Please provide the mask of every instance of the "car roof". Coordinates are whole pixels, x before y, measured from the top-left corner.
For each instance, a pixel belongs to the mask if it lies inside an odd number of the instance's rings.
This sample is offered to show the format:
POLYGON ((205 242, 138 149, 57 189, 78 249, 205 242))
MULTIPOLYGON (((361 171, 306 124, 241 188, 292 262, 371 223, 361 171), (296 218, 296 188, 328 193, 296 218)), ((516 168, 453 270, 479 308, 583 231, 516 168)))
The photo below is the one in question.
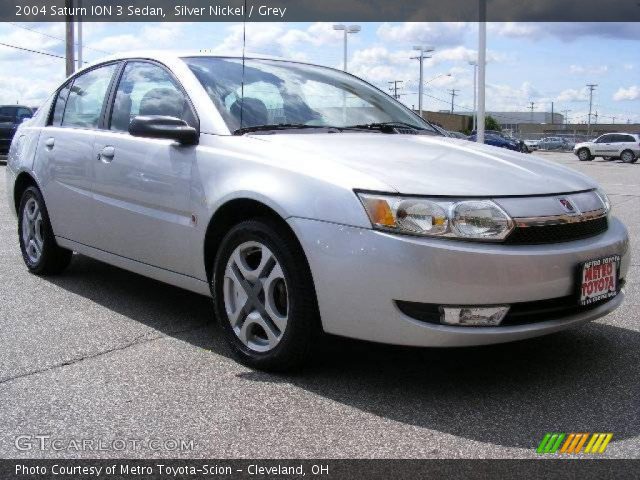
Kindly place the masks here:
POLYGON ((25 105, 10 104, 6 104, 4 105, 0 105, 0 108, 12 107, 19 108, 25 108, 31 110, 32 110, 32 107, 25 106, 25 105))
MULTIPOLYGON (((143 58, 157 61, 161 63, 172 63, 186 57, 201 57, 232 58, 239 59, 243 58, 243 54, 236 52, 214 52, 210 50, 205 49, 201 50, 140 50, 116 53, 99 59, 84 67, 83 70, 90 68, 95 65, 111 61, 143 58)), ((256 53, 245 53, 244 59, 251 59, 285 61, 309 65, 320 66, 312 63, 275 56, 256 53)))

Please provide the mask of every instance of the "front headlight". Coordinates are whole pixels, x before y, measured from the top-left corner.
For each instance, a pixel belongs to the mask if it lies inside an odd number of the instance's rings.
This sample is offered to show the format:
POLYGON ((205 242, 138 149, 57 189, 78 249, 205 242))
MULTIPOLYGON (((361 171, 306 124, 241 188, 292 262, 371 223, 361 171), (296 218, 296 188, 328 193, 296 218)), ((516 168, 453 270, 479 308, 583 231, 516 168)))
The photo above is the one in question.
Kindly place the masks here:
POLYGON ((507 237, 514 227, 514 222, 498 205, 489 200, 457 200, 418 198, 362 193, 357 193, 374 228, 382 230, 415 235, 473 240, 500 241, 507 237))
POLYGON ((609 199, 606 193, 600 188, 596 189, 596 193, 600 198, 603 203, 605 209, 608 214, 611 210, 611 204, 609 199))

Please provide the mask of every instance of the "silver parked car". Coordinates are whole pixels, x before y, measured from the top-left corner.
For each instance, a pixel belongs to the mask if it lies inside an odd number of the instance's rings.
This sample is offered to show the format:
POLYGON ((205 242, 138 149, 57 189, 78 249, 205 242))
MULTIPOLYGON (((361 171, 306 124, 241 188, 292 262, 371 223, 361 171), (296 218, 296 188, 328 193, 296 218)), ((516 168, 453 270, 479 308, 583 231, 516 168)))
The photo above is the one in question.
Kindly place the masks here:
POLYGON ((29 123, 20 126, 10 148, 7 175, 10 206, 17 212, 20 247, 28 270, 39 275, 59 273, 70 263, 73 251, 214 298, 215 314, 231 347, 243 362, 261 369, 286 369, 301 364, 322 332, 390 344, 443 347, 488 344, 518 340, 554 332, 601 317, 621 305, 630 258, 627 230, 611 213, 607 197, 593 180, 559 165, 511 151, 442 136, 402 104, 358 78, 330 68, 272 59, 146 53, 110 58, 82 70, 63 83, 29 123))
POLYGON ((573 148, 573 152, 578 157, 580 161, 588 161, 600 156, 606 160, 620 159, 625 163, 635 163, 640 155, 640 134, 618 133, 605 134, 590 142, 584 142, 576 144, 573 148))

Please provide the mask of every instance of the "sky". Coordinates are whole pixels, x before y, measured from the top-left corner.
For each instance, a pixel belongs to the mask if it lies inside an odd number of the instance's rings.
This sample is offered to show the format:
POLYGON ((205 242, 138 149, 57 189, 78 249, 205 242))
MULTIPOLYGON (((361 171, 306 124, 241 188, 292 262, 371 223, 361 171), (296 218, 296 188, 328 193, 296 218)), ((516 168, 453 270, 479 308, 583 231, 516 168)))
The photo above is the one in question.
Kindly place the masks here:
MULTIPOLYGON (((569 122, 586 122, 588 111, 588 84, 597 84, 593 98, 593 111, 598 113, 598 123, 640 123, 640 25, 632 23, 489 23, 487 27, 487 111, 526 111, 534 101, 534 111, 551 111, 552 101, 556 113, 568 110, 569 122)), ((428 44, 435 50, 424 64, 425 95, 423 101, 425 110, 449 110, 451 105, 450 89, 455 89, 454 107, 455 111, 471 111, 473 107, 473 68, 469 64, 477 55, 478 23, 363 23, 361 33, 349 35, 348 70, 388 92, 390 81, 401 80, 400 100, 411 107, 418 104, 417 97, 419 69, 412 46, 428 44)), ((142 49, 208 49, 215 53, 240 53, 244 25, 235 23, 85 23, 84 28, 84 60, 92 62, 111 53, 142 49)), ((248 23, 246 27, 247 51, 343 68, 342 32, 334 31, 330 23, 248 23)), ((0 103, 18 103, 37 106, 64 80, 65 60, 0 46, 0 103)), ((64 56, 64 23, 0 23, 0 42, 64 56)))

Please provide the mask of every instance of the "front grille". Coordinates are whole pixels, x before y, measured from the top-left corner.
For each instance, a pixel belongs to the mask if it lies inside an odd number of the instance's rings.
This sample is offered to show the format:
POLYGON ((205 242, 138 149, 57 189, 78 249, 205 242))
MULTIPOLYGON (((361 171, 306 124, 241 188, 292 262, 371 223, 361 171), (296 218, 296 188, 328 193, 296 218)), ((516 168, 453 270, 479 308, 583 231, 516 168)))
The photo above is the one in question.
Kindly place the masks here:
MULTIPOLYGON (((509 311, 499 326, 511 326, 528 324, 559 319, 596 308, 612 300, 607 299, 585 306, 580 306, 575 295, 537 301, 514 303, 510 305, 509 311)), ((402 313, 417 320, 434 324, 440 324, 440 305, 436 304, 401 301, 395 301, 396 304, 402 313)), ((624 285, 624 280, 619 280, 619 289, 624 285)), ((477 327, 460 327, 464 328, 479 328, 477 327)))
POLYGON ((608 227, 608 222, 607 217, 601 217, 596 219, 573 223, 560 224, 540 226, 516 227, 513 231, 506 239, 504 243, 513 245, 542 244, 558 243, 587 238, 597 235, 606 231, 608 227))

